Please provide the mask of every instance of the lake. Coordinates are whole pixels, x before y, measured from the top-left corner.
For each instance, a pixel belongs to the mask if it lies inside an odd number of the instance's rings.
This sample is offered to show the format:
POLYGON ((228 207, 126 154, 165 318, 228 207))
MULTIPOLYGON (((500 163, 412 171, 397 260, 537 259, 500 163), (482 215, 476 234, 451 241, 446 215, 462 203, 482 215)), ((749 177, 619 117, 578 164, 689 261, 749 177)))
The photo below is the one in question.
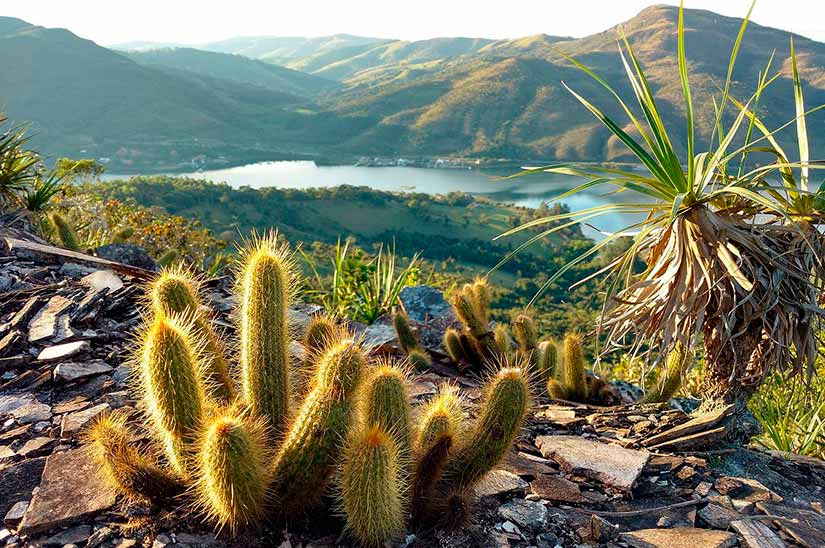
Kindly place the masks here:
MULTIPOLYGON (((508 173, 492 173, 480 170, 396 167, 320 166, 311 161, 277 161, 258 163, 224 169, 178 174, 182 176, 227 183, 232 186, 299 188, 328 187, 343 185, 364 186, 379 190, 444 194, 454 191, 462 191, 504 202, 531 207, 535 207, 582 182, 577 177, 545 173, 532 175, 512 180, 502 180, 495 178, 508 173)), ((631 199, 627 192, 620 195, 608 194, 609 186, 573 195, 563 200, 574 211, 614 202, 624 202, 631 199)), ((612 215, 596 219, 593 224, 599 231, 614 232, 620 230, 637 220, 638 216, 612 215)), ((599 237, 597 230, 585 228, 589 235, 599 237)), ((107 179, 123 176, 107 175, 107 179)))

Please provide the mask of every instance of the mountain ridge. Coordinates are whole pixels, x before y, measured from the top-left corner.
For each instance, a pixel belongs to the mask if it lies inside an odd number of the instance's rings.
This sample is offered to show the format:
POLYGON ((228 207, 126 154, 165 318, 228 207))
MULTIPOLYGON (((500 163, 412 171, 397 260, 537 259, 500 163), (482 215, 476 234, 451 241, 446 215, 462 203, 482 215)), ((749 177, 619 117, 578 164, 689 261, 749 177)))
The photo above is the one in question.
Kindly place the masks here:
MULTIPOLYGON (((207 52, 191 48, 156 52, 125 53, 108 50, 65 31, 43 34, 46 30, 18 20, 0 18, 0 67, 6 75, 0 102, 15 120, 32 120, 45 129, 44 150, 60 153, 110 155, 118 138, 127 138, 129 147, 150 164, 157 159, 160 141, 188 136, 201 144, 177 151, 184 157, 197 149, 211 156, 224 155, 231 163, 245 160, 239 151, 258 150, 261 158, 306 157, 346 158, 361 155, 455 155, 535 161, 571 160, 632 161, 622 146, 562 86, 562 81, 624 123, 624 115, 600 86, 565 61, 562 53, 575 56, 610 82, 625 99, 633 100, 617 50, 618 29, 623 28, 647 74, 677 147, 684 134, 681 91, 676 64, 676 7, 656 5, 602 32, 576 39, 541 34, 509 40, 446 38, 409 42, 339 35, 323 39, 295 39, 289 44, 257 43, 263 55, 294 56, 286 68, 235 54, 207 52), (67 59, 57 44, 114 55, 133 65, 118 65, 127 79, 150 78, 159 91, 148 95, 145 86, 126 91, 121 106, 97 88, 112 90, 112 81, 81 56, 67 59), (47 82, 72 80, 65 66, 94 76, 91 81, 69 81, 79 103, 49 99, 47 82), (21 70, 11 57, 10 35, 43 42, 28 63, 39 70, 21 70), (101 112, 88 106, 88 96, 105 103, 109 126, 81 124, 75 113, 101 112), (79 134, 70 148, 53 136, 79 134), (200 57, 202 61, 154 59, 171 55, 200 57), (31 84, 31 73, 42 72, 38 87, 31 84), (155 136, 145 114, 158 128, 155 136), (63 107, 43 108, 55 102, 63 107)), ((794 118, 794 105, 787 60, 789 38, 794 36, 808 107, 825 103, 825 44, 751 22, 743 42, 732 84, 733 93, 743 98, 751 92, 772 51, 777 51, 772 70, 782 70, 782 75, 764 95, 762 113, 771 128, 794 118)), ((685 10, 686 41, 700 140, 711 132, 714 118, 710 98, 724 81, 728 56, 742 20, 703 10, 685 10)), ((810 116, 809 128, 825 124, 825 111, 810 116)), ((252 47, 255 43, 225 42, 223 47, 252 47)), ((825 143, 812 142, 814 153, 822 154, 825 143)), ((778 136, 786 145, 789 129, 778 136)))

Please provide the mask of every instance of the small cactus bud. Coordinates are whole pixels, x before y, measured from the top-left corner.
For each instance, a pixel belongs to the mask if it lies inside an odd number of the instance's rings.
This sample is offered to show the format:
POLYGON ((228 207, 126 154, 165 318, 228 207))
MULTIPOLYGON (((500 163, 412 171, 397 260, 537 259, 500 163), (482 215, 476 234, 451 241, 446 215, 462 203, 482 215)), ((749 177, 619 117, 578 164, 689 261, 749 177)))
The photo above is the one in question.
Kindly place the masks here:
POLYGON ((685 346, 681 342, 677 342, 673 349, 667 356, 664 371, 663 379, 658 380, 642 399, 642 403, 662 403, 667 402, 674 397, 681 387, 682 379, 689 364, 689 355, 685 346))
POLYGON ((81 247, 76 233, 74 229, 63 216, 57 213, 53 213, 50 217, 51 222, 55 229, 59 242, 67 249, 73 251, 80 251, 81 247))
POLYGON ((564 338, 564 374, 563 383, 569 399, 576 401, 584 401, 587 397, 587 389, 584 362, 582 339, 578 334, 570 333, 564 338))
POLYGON ((399 344, 403 351, 408 354, 412 350, 418 348, 418 339, 411 325, 410 320, 406 313, 403 310, 397 309, 393 315, 393 324, 398 338, 399 344))

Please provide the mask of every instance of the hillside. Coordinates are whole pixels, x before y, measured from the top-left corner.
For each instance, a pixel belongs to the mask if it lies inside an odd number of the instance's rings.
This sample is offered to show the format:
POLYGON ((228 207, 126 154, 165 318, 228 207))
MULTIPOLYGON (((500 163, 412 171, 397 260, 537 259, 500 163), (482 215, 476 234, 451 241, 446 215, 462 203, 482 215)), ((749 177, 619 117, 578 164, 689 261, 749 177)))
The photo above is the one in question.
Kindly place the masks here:
MULTIPOLYGON (((42 29, 14 19, 3 19, 0 27, 0 103, 13 119, 34 121, 38 134, 36 144, 51 154, 114 156, 113 171, 191 169, 191 158, 206 153, 208 167, 266 159, 305 158, 347 162, 360 155, 411 156, 461 155, 535 162, 557 160, 622 161, 631 159, 622 146, 562 87, 562 80, 623 123, 627 119, 606 91, 563 59, 561 52, 573 55, 592 67, 632 102, 632 96, 617 50, 617 27, 579 39, 539 35, 510 40, 447 38, 409 42, 339 35, 320 38, 243 37, 201 46, 224 54, 184 48, 145 51, 124 56, 58 29, 42 29)), ((674 141, 684 135, 676 57, 676 7, 652 6, 621 25, 645 68, 674 141)), ((685 10, 689 70, 699 131, 706 138, 713 124, 711 95, 724 83, 728 57, 741 20, 701 10, 685 10)), ((773 69, 784 73, 762 97, 761 109, 770 127, 777 127, 795 117, 788 63, 790 32, 751 23, 740 51, 732 89, 740 98, 749 95, 773 50, 777 51, 773 69)), ((825 44, 796 36, 796 46, 808 107, 825 103, 825 44)), ((815 129, 825 123, 825 110, 810 115, 808 126, 815 129)), ((825 143, 812 134, 813 156, 825 156, 825 143)))
POLYGON ((313 105, 302 98, 291 94, 214 77, 146 66, 62 29, 45 29, 11 18, 0 18, 0 101, 10 120, 32 123, 35 136, 34 144, 44 153, 77 156, 112 156, 122 166, 150 164, 155 167, 189 165, 190 158, 203 153, 218 153, 233 157, 268 158, 316 151, 322 141, 337 142, 336 127, 350 131, 323 114, 313 114, 313 105), (312 145, 301 149, 307 135, 312 135, 312 145))
MULTIPOLYGON (((570 53, 595 70, 629 99, 633 98, 617 50, 617 27, 579 40, 554 41, 542 36, 491 43, 472 55, 428 66, 386 65, 372 71, 372 77, 353 77, 345 93, 328 104, 342 114, 368 115, 373 123, 369 129, 357 137, 352 146, 356 148, 392 140, 383 153, 460 154, 530 158, 594 160, 624 160, 630 157, 588 112, 562 87, 562 80, 620 120, 626 119, 610 96, 579 71, 572 69, 558 52, 570 53), (414 78, 404 75, 415 70, 414 78)), ((682 136, 681 118, 682 102, 675 54, 677 7, 653 6, 621 25, 646 69, 653 89, 665 112, 665 123, 682 136)), ((728 58, 741 20, 699 10, 685 10, 686 36, 690 75, 699 131, 708 136, 714 120, 710 96, 724 83, 728 58)), ((784 75, 763 96, 762 105, 770 105, 769 126, 778 126, 794 117, 789 67, 783 64, 789 55, 790 33, 751 23, 741 48, 734 79, 733 92, 744 98, 750 94, 772 51, 777 51, 773 70, 783 69, 784 75)), ((811 106, 825 103, 825 80, 821 75, 825 60, 825 45, 797 36, 796 45, 805 84, 806 102, 811 106)), ((825 124, 825 114, 820 111, 810 116, 809 126, 825 124)), ((825 143, 813 141, 818 151, 825 151, 825 143)))
POLYGON ((130 58, 143 65, 193 73, 204 76, 223 79, 262 87, 277 92, 292 94, 302 97, 311 97, 337 89, 339 85, 335 82, 321 77, 252 59, 240 55, 205 51, 192 48, 161 48, 149 50, 128 52, 130 58))

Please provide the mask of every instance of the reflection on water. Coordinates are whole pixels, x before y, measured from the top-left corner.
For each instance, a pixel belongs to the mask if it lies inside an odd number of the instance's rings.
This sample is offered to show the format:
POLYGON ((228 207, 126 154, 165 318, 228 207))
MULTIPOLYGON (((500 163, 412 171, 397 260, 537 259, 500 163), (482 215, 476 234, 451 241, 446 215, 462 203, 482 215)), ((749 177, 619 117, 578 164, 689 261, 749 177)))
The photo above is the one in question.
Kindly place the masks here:
MULTIPOLYGON (((511 180, 502 180, 498 177, 506 173, 493 174, 475 170, 434 169, 399 167, 318 166, 312 161, 279 161, 258 163, 232 168, 183 174, 189 177, 227 183, 234 187, 247 186, 257 188, 272 186, 286 188, 332 187, 344 184, 369 187, 380 190, 444 194, 454 191, 462 191, 504 202, 531 207, 535 207, 583 181, 571 176, 542 173, 511 180)), ((625 193, 619 196, 609 193, 610 188, 604 187, 586 191, 563 200, 574 211, 614 202, 638 201, 625 193)), ((636 220, 638 216, 617 214, 596 219, 593 223, 598 230, 611 232, 620 230, 636 220)), ((597 236, 591 228, 587 233, 597 236)))

